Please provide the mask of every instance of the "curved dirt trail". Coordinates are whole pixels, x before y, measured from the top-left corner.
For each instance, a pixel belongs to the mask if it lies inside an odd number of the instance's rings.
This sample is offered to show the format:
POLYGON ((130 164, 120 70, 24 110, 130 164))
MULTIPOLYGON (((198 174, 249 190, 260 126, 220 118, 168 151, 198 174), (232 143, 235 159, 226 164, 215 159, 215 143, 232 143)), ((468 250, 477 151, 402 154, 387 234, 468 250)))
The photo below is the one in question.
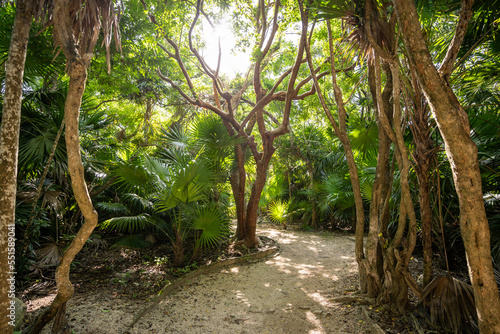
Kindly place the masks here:
POLYGON ((248 333, 370 333, 370 326, 366 324, 358 307, 333 302, 332 298, 354 290, 357 285, 357 266, 354 256, 354 241, 352 237, 336 236, 300 231, 286 231, 260 227, 258 235, 264 235, 278 241, 282 250, 280 254, 270 259, 255 263, 229 266, 210 274, 198 276, 165 298, 154 308, 146 314, 131 328, 127 329, 125 333, 135 334, 152 333, 174 333, 199 334, 216 333, 221 334, 248 333))

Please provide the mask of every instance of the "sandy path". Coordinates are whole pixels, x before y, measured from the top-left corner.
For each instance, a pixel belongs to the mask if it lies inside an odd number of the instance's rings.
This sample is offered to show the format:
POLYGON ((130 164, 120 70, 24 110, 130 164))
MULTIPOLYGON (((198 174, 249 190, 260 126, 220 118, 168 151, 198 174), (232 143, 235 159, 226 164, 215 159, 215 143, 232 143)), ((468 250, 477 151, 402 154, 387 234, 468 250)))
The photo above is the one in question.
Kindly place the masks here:
POLYGON ((356 276, 357 268, 354 256, 354 245, 353 238, 347 237, 319 235, 315 233, 299 231, 280 231, 272 229, 260 229, 259 234, 268 236, 279 242, 282 252, 274 258, 261 262, 227 267, 218 272, 197 277, 161 301, 158 306, 142 318, 127 332, 132 334, 147 333, 281 333, 370 333, 369 328, 357 307, 332 303, 332 297, 341 295, 347 290, 353 290, 357 282, 356 276))
MULTIPOLYGON (((370 333, 370 326, 366 323, 359 307, 334 303, 332 298, 354 291, 357 286, 357 266, 354 256, 354 238, 293 230, 279 230, 259 225, 259 235, 267 236, 279 242, 282 250, 280 254, 259 262, 233 265, 191 278, 171 293, 164 296, 157 305, 138 300, 116 298, 112 293, 92 294, 80 294, 68 302, 67 316, 73 332, 77 334, 126 334, 169 333, 201 334, 266 333, 370 333), (154 306, 130 328, 133 321, 147 305, 154 306)), ((46 326, 42 333, 50 333, 50 326, 46 326)))

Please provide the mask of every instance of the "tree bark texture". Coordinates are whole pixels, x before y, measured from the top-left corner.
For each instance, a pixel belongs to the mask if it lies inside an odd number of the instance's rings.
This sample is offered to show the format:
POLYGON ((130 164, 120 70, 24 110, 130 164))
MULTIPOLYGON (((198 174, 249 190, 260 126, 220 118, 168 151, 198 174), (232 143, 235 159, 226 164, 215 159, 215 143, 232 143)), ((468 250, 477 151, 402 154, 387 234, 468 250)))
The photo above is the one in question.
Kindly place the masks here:
POLYGON ((381 122, 381 113, 385 113, 388 121, 392 123, 392 118, 390 98, 392 97, 392 80, 390 80, 390 72, 381 96, 377 100, 377 90, 381 89, 377 85, 375 68, 372 63, 368 68, 368 78, 370 90, 375 105, 377 124, 379 129, 378 134, 379 143, 375 178, 372 190, 372 195, 369 210, 369 228, 366 246, 366 272, 368 278, 366 294, 371 297, 377 297, 382 289, 384 274, 384 263, 382 253, 382 247, 385 245, 380 245, 379 237, 380 231, 385 231, 389 223, 389 207, 386 203, 390 195, 392 182, 390 162, 390 153, 391 141, 386 133, 383 129, 381 122))
POLYGON ((23 79, 27 48, 32 17, 29 1, 17 0, 16 13, 7 62, 5 68, 5 89, 3 103, 3 109, 0 132, 0 190, 0 333, 13 333, 13 326, 9 322, 15 320, 9 317, 10 313, 9 308, 14 300, 13 291, 15 279, 15 212, 17 185, 17 174, 19 141, 23 79))
POLYGON ((500 333, 500 299, 497 285, 494 277, 490 247, 490 233, 484 205, 476 145, 471 139, 468 118, 455 95, 445 79, 441 77, 435 67, 421 31, 418 16, 414 2, 405 0, 394 0, 399 25, 408 53, 415 66, 415 71, 437 123, 445 144, 446 153, 451 165, 460 207, 460 221, 461 233, 465 246, 469 268, 469 273, 473 288, 481 333, 500 333))
POLYGON ((256 234, 257 219, 258 207, 261 195, 267 180, 267 173, 270 161, 275 150, 271 141, 264 150, 264 153, 261 161, 257 161, 255 182, 252 186, 250 195, 248 200, 246 214, 245 230, 246 230, 244 243, 248 248, 256 247, 260 242, 256 234))
MULTIPOLYGON (((300 148, 296 146, 295 151, 296 149, 295 155, 302 159, 306 163, 307 169, 309 176, 309 182, 308 189, 310 193, 309 199, 312 212, 311 213, 311 221, 309 225, 314 228, 318 228, 317 207, 315 197, 313 193, 315 180, 314 177, 314 170, 312 162, 305 156, 300 152, 300 148)), ((289 199, 291 199, 291 192, 289 189, 289 199)), ((292 145, 293 147, 293 142, 292 145)), ((290 185, 289 188, 290 190, 290 185)), ((286 223, 285 226, 286 228, 286 223)))
POLYGON ((309 199, 312 211, 311 222, 311 226, 316 229, 318 227, 316 202, 313 194, 314 188, 314 169, 312 163, 309 159, 303 159, 306 163, 309 176, 309 184, 308 188, 310 192, 311 195, 309 199))
POLYGON ((245 220, 246 215, 245 206, 245 193, 246 177, 246 173, 244 165, 245 146, 244 144, 240 144, 235 146, 236 165, 236 169, 231 174, 230 178, 230 182, 235 202, 237 223, 236 238, 239 240, 243 240, 245 237, 245 220))

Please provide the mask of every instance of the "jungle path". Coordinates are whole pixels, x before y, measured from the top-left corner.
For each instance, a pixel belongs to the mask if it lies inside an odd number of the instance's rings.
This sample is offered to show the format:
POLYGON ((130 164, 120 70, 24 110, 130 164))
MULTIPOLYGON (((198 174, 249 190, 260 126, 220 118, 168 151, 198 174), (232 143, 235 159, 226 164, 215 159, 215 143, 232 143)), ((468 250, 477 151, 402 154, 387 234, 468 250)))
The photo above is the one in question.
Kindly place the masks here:
POLYGON ((360 306, 338 303, 333 298, 353 293, 358 287, 357 266, 354 255, 354 237, 324 233, 277 229, 271 225, 258 225, 258 235, 271 238, 279 243, 280 253, 253 263, 237 263, 186 279, 168 293, 163 294, 156 302, 144 302, 110 297, 106 294, 84 294, 69 301, 67 313, 74 334, 138 334, 155 333, 216 334, 307 333, 372 333, 370 323, 367 323, 360 306))
POLYGON ((354 255, 354 238, 294 230, 279 230, 269 227, 261 227, 257 233, 276 240, 282 249, 279 255, 259 262, 228 266, 214 273, 199 276, 162 299, 155 308, 140 318, 128 332, 133 333, 201 333, 228 333, 370 333, 370 326, 366 324, 359 308, 352 305, 335 303, 331 299, 355 290, 357 283, 357 266, 354 255))

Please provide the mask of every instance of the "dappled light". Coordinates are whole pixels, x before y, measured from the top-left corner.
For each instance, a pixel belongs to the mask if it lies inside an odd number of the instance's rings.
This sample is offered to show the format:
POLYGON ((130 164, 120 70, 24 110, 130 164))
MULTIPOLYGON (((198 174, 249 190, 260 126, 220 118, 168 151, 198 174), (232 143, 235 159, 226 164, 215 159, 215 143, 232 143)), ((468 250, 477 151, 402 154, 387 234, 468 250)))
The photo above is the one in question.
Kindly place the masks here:
POLYGON ((251 304, 248 298, 245 297, 244 293, 240 292, 242 291, 237 290, 235 293, 236 298, 240 301, 245 305, 249 307, 251 306, 251 304))
POLYGON ((499 1, 431 1, 251 0, 231 1, 61 0, 41 1, 1 1, 0 40, 0 122, 0 283, 0 308, 0 333, 46 334, 52 321, 51 333, 138 334, 178 333, 182 334, 341 333, 448 331, 458 333, 499 331, 500 240, 500 89, 499 1), (437 318, 432 296, 448 286, 431 282, 451 282, 447 299, 466 301, 466 311, 437 318))
POLYGON ((308 334, 321 334, 326 333, 320 321, 311 311, 307 311, 306 314, 307 320, 313 324, 316 328, 317 329, 309 330, 308 334))
MULTIPOLYGON (((214 273, 199 277, 193 285, 189 284, 177 293, 166 297, 165 300, 153 314, 169 314, 165 321, 171 329, 180 327, 182 322, 195 328, 200 321, 210 319, 219 324, 221 333, 240 332, 243 325, 251 325, 254 332, 293 333, 366 333, 366 327, 358 327, 357 322, 364 317, 353 308, 342 306, 333 300, 337 295, 351 294, 356 283, 355 264, 351 251, 344 257, 338 255, 352 242, 343 238, 323 238, 298 231, 280 231, 266 228, 261 235, 272 236, 278 241, 282 250, 280 254, 264 261, 245 265, 236 265, 221 269, 214 273), (192 309, 196 309, 197 317, 190 313, 192 309), (338 321, 339 317, 346 320, 338 321)), ((148 326, 148 316, 136 323, 133 333, 137 333, 148 326)))

